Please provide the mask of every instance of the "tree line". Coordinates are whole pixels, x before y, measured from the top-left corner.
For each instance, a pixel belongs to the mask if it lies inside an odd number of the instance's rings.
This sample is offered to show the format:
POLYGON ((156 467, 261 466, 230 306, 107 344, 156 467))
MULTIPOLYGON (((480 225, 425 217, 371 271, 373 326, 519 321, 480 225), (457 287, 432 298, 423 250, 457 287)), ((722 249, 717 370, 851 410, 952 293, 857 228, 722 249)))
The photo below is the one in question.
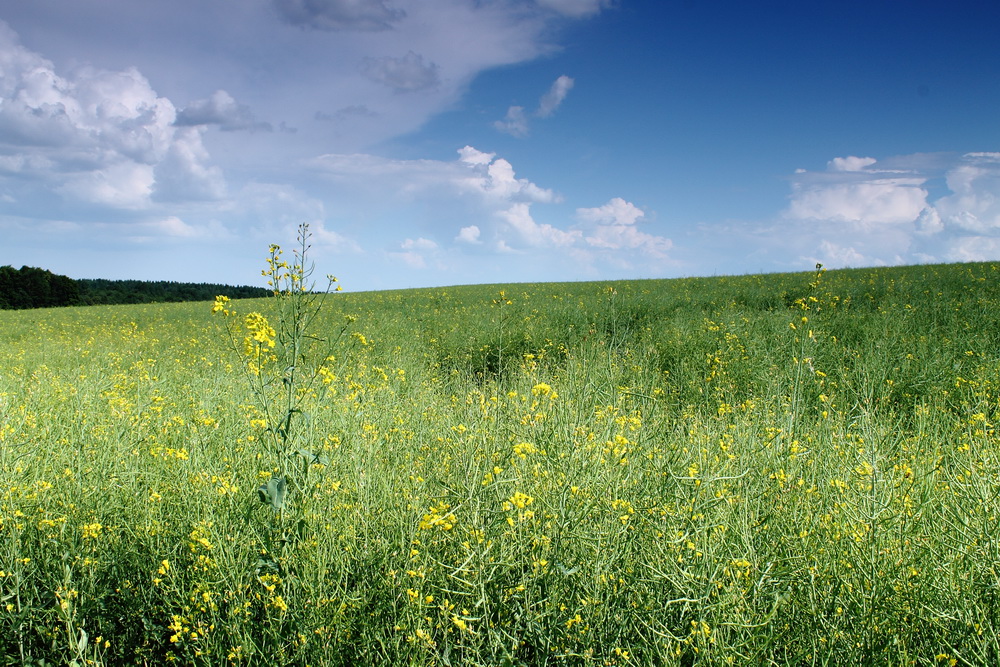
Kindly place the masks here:
POLYGON ((114 280, 100 279, 73 279, 39 268, 24 266, 17 270, 10 266, 0 266, 0 309, 20 309, 83 305, 114 304, 132 304, 213 300, 216 295, 224 294, 232 298, 253 298, 269 296, 272 292, 265 288, 204 283, 188 283, 169 281, 114 280))

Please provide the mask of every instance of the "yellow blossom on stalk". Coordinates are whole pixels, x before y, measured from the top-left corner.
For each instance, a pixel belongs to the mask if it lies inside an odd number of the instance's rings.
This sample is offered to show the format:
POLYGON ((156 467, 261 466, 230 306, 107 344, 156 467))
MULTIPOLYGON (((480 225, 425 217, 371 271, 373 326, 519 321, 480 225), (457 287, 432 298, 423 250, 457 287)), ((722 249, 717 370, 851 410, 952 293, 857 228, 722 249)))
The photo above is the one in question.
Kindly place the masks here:
POLYGON ((548 396, 554 400, 557 396, 550 385, 546 383, 538 383, 531 389, 533 396, 548 396))
POLYGON ((274 347, 276 333, 269 323, 265 316, 257 312, 252 312, 247 315, 244 321, 248 334, 247 339, 267 347, 274 347))
POLYGON ((525 509, 529 505, 535 500, 532 497, 520 491, 513 494, 504 505, 504 509, 508 511, 515 507, 521 510, 525 509))
POLYGON ((418 528, 424 530, 429 530, 436 527, 442 530, 447 531, 452 529, 456 523, 457 519, 454 513, 450 512, 450 505, 440 500, 436 505, 430 507, 420 522, 418 528))
POLYGON ((80 527, 83 539, 97 539, 101 534, 103 527, 100 523, 94 521, 94 523, 83 525, 80 527))
POLYGON ((248 334, 244 339, 244 354, 247 359, 247 367, 254 375, 258 375, 267 362, 275 360, 275 356, 269 350, 275 347, 276 333, 265 316, 256 312, 247 315, 244 319, 244 324, 248 334))
POLYGON ((522 442, 513 446, 513 451, 515 455, 522 459, 526 459, 527 455, 536 453, 539 451, 532 443, 526 442, 522 442))
POLYGON ((214 315, 214 313, 222 312, 225 316, 229 316, 235 314, 233 311, 229 310, 230 299, 223 295, 216 296, 214 304, 211 311, 214 315))

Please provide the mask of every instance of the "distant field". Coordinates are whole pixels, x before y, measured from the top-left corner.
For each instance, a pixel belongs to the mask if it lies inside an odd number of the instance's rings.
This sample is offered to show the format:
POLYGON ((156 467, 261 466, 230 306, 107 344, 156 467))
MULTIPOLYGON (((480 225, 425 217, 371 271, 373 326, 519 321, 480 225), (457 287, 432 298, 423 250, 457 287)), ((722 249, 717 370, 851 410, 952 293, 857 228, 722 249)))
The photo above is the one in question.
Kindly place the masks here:
POLYGON ((0 654, 9 664, 406 665, 1000 665, 1000 414, 1000 264, 963 264, 681 280, 489 286, 327 295, 297 353, 286 350, 275 299, 232 301, 213 315, 213 302, 0 312, 0 607, 0 654), (268 321, 244 319, 256 310, 268 321))

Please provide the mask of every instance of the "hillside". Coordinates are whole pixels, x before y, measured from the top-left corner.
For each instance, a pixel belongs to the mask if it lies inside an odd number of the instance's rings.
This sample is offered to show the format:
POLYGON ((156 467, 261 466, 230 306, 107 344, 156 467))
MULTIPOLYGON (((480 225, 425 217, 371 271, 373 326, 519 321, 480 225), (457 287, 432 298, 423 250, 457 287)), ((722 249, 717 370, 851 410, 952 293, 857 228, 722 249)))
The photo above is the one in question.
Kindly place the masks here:
POLYGON ((9 613, 0 615, 0 654, 19 657, 19 664, 468 665, 1000 665, 998 561, 1000 550, 1000 263, 982 263, 671 280, 491 285, 183 303, 0 312, 0 480, 0 592, 9 613))
POLYGON ((39 268, 24 266, 16 270, 10 266, 1 266, 0 271, 0 309, 24 309, 81 305, 157 303, 213 300, 216 295, 225 293, 235 298, 247 298, 267 296, 271 292, 264 288, 201 283, 188 283, 168 281, 113 280, 99 279, 73 279, 39 268))

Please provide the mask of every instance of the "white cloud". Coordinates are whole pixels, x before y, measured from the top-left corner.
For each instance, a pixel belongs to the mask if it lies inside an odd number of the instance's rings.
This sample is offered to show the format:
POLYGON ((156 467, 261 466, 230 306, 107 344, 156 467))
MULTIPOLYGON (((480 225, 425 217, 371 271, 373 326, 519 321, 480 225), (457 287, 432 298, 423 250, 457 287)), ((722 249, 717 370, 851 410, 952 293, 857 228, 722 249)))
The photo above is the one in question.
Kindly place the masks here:
POLYGON ((411 51, 401 58, 388 57, 372 58, 365 58, 360 68, 361 73, 371 80, 386 85, 398 92, 410 92, 426 90, 437 87, 439 83, 439 66, 433 63, 425 63, 422 56, 411 51))
POLYGON ((150 207, 153 196, 178 200, 218 195, 223 187, 220 173, 209 166, 209 157, 202 144, 200 133, 174 126, 177 111, 169 99, 157 95, 148 82, 135 68, 114 72, 83 66, 68 77, 57 74, 51 62, 21 46, 14 32, 0 22, 0 152, 8 172, 16 171, 21 180, 2 182, 27 200, 35 183, 64 198, 115 209, 134 210, 150 207))
MULTIPOLYGON (((555 80, 548 91, 540 99, 538 108, 533 115, 539 118, 547 118, 552 116, 565 99, 574 84, 574 79, 563 74, 555 80)), ((529 132, 529 122, 523 106, 510 106, 504 119, 494 122, 494 126, 497 130, 519 138, 527 136, 529 132)))
MULTIPOLYGON (((514 203, 509 209, 497 213, 499 218, 505 222, 513 231, 522 244, 533 248, 560 247, 566 247, 571 246, 581 238, 582 232, 575 230, 566 232, 548 224, 539 224, 531 216, 529 203, 524 202, 514 203)), ((505 243, 505 247, 509 247, 509 243, 505 243)))
POLYGON ((577 208, 577 217, 583 221, 601 224, 616 225, 632 225, 645 215, 642 210, 621 198, 614 198, 601 207, 591 208, 577 208))
POLYGON ((871 168, 878 163, 875 159, 850 156, 845 158, 837 157, 828 162, 826 174, 798 171, 793 181, 791 201, 784 214, 790 219, 844 222, 858 222, 866 224, 890 224, 913 223, 927 205, 928 191, 922 187, 927 180, 926 176, 904 170, 871 168))
POLYGON ((388 253, 389 257, 401 262, 410 268, 415 269, 423 269, 427 268, 427 263, 423 255, 416 252, 408 251, 404 252, 394 252, 388 253))
POLYGON ((577 209, 576 216, 581 222, 590 223, 589 232, 584 239, 591 247, 615 251, 622 250, 636 250, 659 259, 666 259, 673 244, 670 239, 642 232, 635 225, 645 214, 641 209, 621 198, 614 198, 601 207, 577 209))
POLYGON ((942 153, 902 155, 882 159, 851 157, 830 159, 824 172, 795 171, 789 205, 770 229, 761 229, 754 238, 744 237, 745 246, 756 248, 755 253, 783 258, 775 261, 782 268, 802 267, 818 260, 830 267, 1000 259, 1000 153, 942 153), (934 198, 931 193, 946 189, 948 194, 934 198))
POLYGON ((918 234, 927 235, 932 235, 943 231, 944 227, 941 217, 937 209, 931 205, 922 210, 916 221, 916 230, 918 234))
POLYGON ((384 194, 387 190, 410 197, 424 196, 437 190, 453 198, 455 194, 474 194, 495 205, 511 201, 524 201, 546 203, 557 202, 560 198, 551 190, 542 188, 527 179, 517 178, 512 166, 508 161, 466 145, 457 151, 459 158, 451 162, 432 160, 395 160, 367 154, 341 155, 327 154, 310 162, 312 167, 341 183, 351 183, 354 188, 369 188, 384 194))
POLYGON ((793 187, 793 196, 787 212, 788 217, 801 220, 830 220, 840 222, 863 222, 873 224, 885 224, 908 223, 915 221, 927 204, 928 192, 920 187, 923 179, 874 179, 868 182, 846 183, 816 187, 797 184, 793 187))
POLYGON ((477 177, 465 181, 492 197, 506 200, 519 199, 536 202, 551 202, 556 201, 557 197, 551 190, 541 188, 526 179, 518 179, 511 164, 503 158, 497 158, 487 166, 485 175, 481 174, 481 169, 477 169, 477 177))
POLYGON ((148 207, 154 184, 153 170, 151 166, 132 162, 122 161, 103 168, 72 174, 56 190, 69 198, 119 209, 142 209, 148 207))
POLYGON ((226 185, 222 170, 218 167, 210 164, 210 157, 202 142, 200 128, 178 128, 174 135, 174 140, 168 152, 155 168, 155 186, 154 198, 159 201, 202 200, 219 200, 226 196, 226 185))
POLYGON ((439 246, 434 241, 422 237, 415 239, 406 238, 400 245, 400 251, 394 251, 386 253, 392 260, 400 262, 412 269, 426 269, 428 265, 427 261, 429 257, 435 257, 439 246))
POLYGON ((562 103, 575 83, 573 78, 563 75, 556 79, 548 91, 541 99, 536 115, 542 118, 550 117, 562 103))
POLYGON ((943 197, 934 203, 944 225, 953 225, 966 231, 975 233, 1000 232, 1000 153, 971 153, 963 156, 961 162, 946 173, 946 184, 953 194, 943 197))
POLYGON ((362 247, 355 241, 335 231, 329 229, 329 223, 319 221, 310 225, 310 230, 313 234, 319 250, 328 250, 339 253, 362 254, 363 252, 362 247))
POLYGON ((873 165, 878 161, 873 158, 865 157, 847 156, 849 157, 836 157, 828 162, 828 171, 847 171, 851 172, 858 171, 864 171, 866 167, 873 165))
POLYGON ((480 239, 481 232, 478 226, 474 225, 471 225, 466 227, 461 228, 458 235, 455 240, 459 242, 473 245, 482 243, 480 239))
POLYGON ((1000 258, 1000 238, 993 236, 964 236, 950 242, 945 250, 942 257, 935 257, 933 261, 945 260, 951 262, 995 261, 1000 258))
POLYGON ((401 245, 402 249, 407 250, 433 250, 438 248, 438 244, 428 239, 422 237, 417 239, 406 239, 401 245))
POLYGON ((528 121, 522 106, 510 106, 503 120, 494 121, 494 127, 498 130, 516 137, 522 137, 527 136, 529 130, 528 125, 528 121))
MULTIPOLYGON (((574 275, 593 270, 597 265, 610 264, 622 270, 632 270, 641 263, 658 275, 670 260, 671 240, 638 227, 646 212, 622 198, 613 198, 600 207, 576 209, 575 217, 539 222, 532 207, 560 203, 561 197, 527 179, 517 177, 513 164, 494 153, 466 146, 458 150, 457 159, 451 162, 428 160, 390 160, 369 155, 327 155, 312 164, 338 188, 334 198, 353 196, 362 187, 379 194, 387 218, 403 217, 432 231, 432 235, 404 241, 399 248, 397 260, 413 267, 425 262, 429 251, 442 263, 454 257, 450 253, 471 253, 480 258, 490 252, 531 257, 545 250, 546 261, 565 262, 574 275), (433 210, 433 217, 414 217, 414 211, 433 210), (397 201, 400 208, 393 208, 392 201, 397 201), (471 217, 477 224, 467 224, 471 217)), ((360 215, 373 215, 370 208, 360 215)))
POLYGON ((167 238, 187 239, 208 236, 208 230, 200 229, 186 223, 176 216, 170 216, 166 218, 135 224, 129 226, 129 233, 134 236, 142 237, 142 240, 161 240, 167 238))
POLYGON ((467 145, 458 150, 461 162, 474 166, 487 165, 496 157, 496 153, 486 153, 479 150, 467 145))

